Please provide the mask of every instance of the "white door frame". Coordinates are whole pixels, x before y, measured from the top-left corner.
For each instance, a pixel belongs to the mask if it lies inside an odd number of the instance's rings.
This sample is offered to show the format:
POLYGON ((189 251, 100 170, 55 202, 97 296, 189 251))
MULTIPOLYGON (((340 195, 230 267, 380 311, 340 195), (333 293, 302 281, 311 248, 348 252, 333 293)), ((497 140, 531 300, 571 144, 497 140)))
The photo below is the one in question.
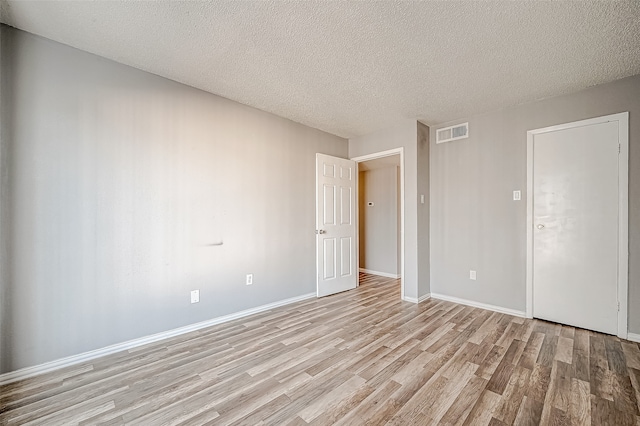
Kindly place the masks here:
MULTIPOLYGON (((405 288, 406 283, 405 276, 405 264, 404 260, 405 240, 404 232, 405 226, 405 198, 404 155, 404 148, 402 147, 357 157, 350 159, 358 163, 396 155, 400 155, 400 195, 401 223, 400 227, 401 241, 400 245, 401 255, 401 299, 404 300, 405 288)), ((356 221, 357 225, 356 230, 357 237, 356 241, 357 247, 357 253, 356 258, 359 271, 359 241, 360 237, 359 232, 359 210, 356 211, 356 221)), ((357 180, 356 195, 358 201, 360 196, 358 191, 359 183, 357 180)), ((356 204, 358 210, 359 208, 359 201, 356 204)))
POLYGON ((618 311, 618 319, 617 336, 626 339, 628 334, 628 160, 628 112, 624 112, 605 116, 527 131, 527 208, 526 288, 526 318, 533 318, 533 153, 534 135, 555 131, 609 122, 618 121, 620 151, 618 163, 618 198, 619 202, 618 213, 618 267, 617 294, 619 306, 618 311))

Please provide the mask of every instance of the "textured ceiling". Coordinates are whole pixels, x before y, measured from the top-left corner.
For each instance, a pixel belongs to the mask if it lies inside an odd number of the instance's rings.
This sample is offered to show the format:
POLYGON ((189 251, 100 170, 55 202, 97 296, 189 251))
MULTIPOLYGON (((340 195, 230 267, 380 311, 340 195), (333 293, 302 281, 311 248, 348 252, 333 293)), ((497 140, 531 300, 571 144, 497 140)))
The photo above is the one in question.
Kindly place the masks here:
POLYGON ((570 91, 640 73, 640 1, 406 2, 223 1, 207 2, 110 2, 12 1, 0 0, 2 22, 29 32, 265 110, 290 119, 344 137, 358 136, 391 126, 401 119, 416 119, 431 125, 570 91))

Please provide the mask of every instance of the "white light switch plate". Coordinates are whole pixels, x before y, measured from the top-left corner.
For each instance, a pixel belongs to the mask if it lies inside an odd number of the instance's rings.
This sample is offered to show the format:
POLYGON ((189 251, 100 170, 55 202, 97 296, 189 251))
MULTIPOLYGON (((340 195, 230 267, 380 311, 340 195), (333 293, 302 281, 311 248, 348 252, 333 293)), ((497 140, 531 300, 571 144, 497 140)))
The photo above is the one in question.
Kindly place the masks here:
POLYGON ((191 293, 191 303, 198 303, 199 301, 199 290, 192 290, 191 293))
POLYGON ((514 201, 518 201, 521 200, 521 191, 519 190, 515 190, 517 191, 513 191, 513 199, 514 201))
POLYGON ((476 280, 476 271, 474 270, 470 270, 469 278, 472 280, 476 280))

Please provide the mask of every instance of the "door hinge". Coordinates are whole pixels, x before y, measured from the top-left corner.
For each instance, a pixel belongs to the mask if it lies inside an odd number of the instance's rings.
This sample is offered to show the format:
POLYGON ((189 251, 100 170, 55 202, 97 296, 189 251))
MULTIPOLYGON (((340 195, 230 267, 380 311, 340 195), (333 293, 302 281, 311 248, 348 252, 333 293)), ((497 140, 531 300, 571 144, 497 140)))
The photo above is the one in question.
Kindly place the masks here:
POLYGON ((620 310, 620 302, 617 302, 617 309, 619 313, 620 310))
POLYGON ((619 155, 621 152, 621 144, 619 144, 618 147, 619 148, 618 151, 619 155))

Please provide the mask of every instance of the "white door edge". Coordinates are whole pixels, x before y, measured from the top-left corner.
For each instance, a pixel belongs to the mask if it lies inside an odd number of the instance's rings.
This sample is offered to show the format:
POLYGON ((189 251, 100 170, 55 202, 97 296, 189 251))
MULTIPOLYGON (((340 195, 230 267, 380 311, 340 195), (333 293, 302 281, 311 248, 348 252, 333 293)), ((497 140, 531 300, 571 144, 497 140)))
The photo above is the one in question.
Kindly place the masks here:
MULTIPOLYGON (((357 163, 396 155, 400 155, 400 195, 401 223, 400 227, 401 241, 400 247, 401 253, 401 299, 404 300, 406 282, 404 278, 405 276, 405 237, 404 233, 405 225, 405 185, 404 162, 404 147, 393 149, 351 158, 351 159, 357 163)), ((359 210, 356 211, 357 231, 357 237, 356 242, 358 249, 356 258, 358 263, 358 270, 359 268, 359 220, 359 210)), ((358 200, 360 195, 357 191, 356 196, 358 200)), ((359 187, 358 181, 356 188, 359 187)))
POLYGON ((527 211, 526 234, 526 318, 533 318, 533 153, 533 143, 535 135, 556 131, 591 125, 617 121, 618 125, 620 150, 618 168, 618 200, 619 204, 618 241, 618 268, 617 295, 619 306, 618 313, 617 336, 626 339, 628 335, 628 161, 628 112, 614 114, 568 123, 527 131, 527 190, 526 207, 527 211))

